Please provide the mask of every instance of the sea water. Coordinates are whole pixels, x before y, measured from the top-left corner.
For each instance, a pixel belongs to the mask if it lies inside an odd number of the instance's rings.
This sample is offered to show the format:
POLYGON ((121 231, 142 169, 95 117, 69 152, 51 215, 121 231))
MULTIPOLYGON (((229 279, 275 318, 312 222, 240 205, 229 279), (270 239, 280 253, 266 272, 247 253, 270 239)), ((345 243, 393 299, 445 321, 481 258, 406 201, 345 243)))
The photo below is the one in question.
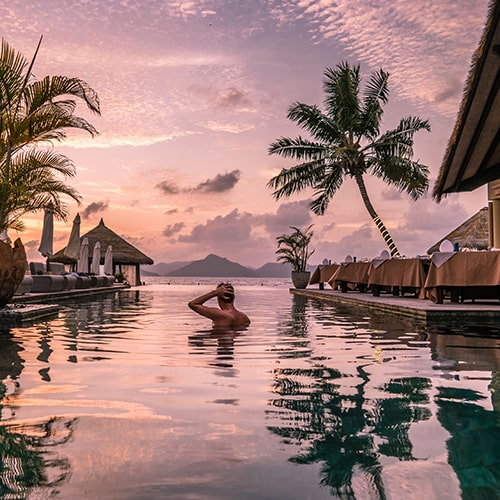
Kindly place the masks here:
POLYGON ((239 332, 213 333, 208 320, 191 312, 186 302, 214 288, 218 279, 196 278, 146 278, 146 285, 101 298, 66 303, 56 319, 25 328, 0 329, 0 498, 125 499, 269 499, 374 498, 411 499, 498 498, 500 487, 500 349, 500 328, 491 323, 428 325, 393 315, 325 303, 290 294, 288 280, 234 279, 237 306, 253 320, 249 328, 239 332))

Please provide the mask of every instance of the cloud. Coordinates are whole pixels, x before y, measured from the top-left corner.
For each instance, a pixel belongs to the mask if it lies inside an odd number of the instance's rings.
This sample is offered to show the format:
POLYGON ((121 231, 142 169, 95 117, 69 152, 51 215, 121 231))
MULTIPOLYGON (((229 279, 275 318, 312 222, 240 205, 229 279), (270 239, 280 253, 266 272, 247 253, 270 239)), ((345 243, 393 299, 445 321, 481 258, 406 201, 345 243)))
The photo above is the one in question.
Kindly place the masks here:
POLYGON ((185 224, 183 222, 179 222, 177 223, 168 225, 164 230, 162 234, 167 237, 171 237, 178 233, 184 228, 185 224))
POLYGON ((443 200, 439 205, 430 199, 421 200, 416 204, 406 213, 405 220, 396 230, 401 234, 400 238, 404 241, 410 239, 409 232, 422 232, 432 236, 437 241, 446 233, 452 230, 466 220, 472 215, 467 212, 464 206, 455 200, 447 199, 443 200))
POLYGON ((274 251, 275 243, 274 238, 257 234, 260 221, 260 217, 235 209, 228 214, 217 216, 208 220, 204 223, 195 225, 189 234, 181 234, 176 241, 178 246, 188 246, 190 255, 198 255, 202 258, 211 253, 227 258, 245 265, 249 263, 259 263, 259 265, 274 260, 274 251))
POLYGON ((195 191, 219 193, 231 190, 235 186, 239 180, 240 176, 240 170, 233 170, 232 172, 224 174, 218 174, 215 178, 205 181, 201 183, 194 189, 195 191))
POLYGON ((23 242, 23 244, 27 251, 37 250, 35 249, 37 249, 39 245, 39 241, 37 240, 30 240, 26 242, 23 242))
POLYGON ((204 224, 195 225, 189 234, 180 236, 178 241, 190 243, 197 242, 209 246, 214 244, 219 245, 221 241, 228 245, 234 244, 238 246, 243 242, 251 239, 251 231, 253 219, 253 215, 246 213, 240 214, 237 208, 225 216, 218 216, 209 220, 204 224))
POLYGON ((215 103, 216 107, 227 110, 228 109, 232 110, 236 109, 239 110, 250 109, 254 106, 249 96, 248 92, 237 88, 233 86, 227 89, 221 90, 216 98, 215 103))
POLYGON ((159 183, 154 187, 158 188, 163 194, 178 194, 179 192, 179 188, 174 182, 166 180, 159 183))
POLYGON ((405 0, 396 0, 389 2, 377 2, 342 0, 331 2, 319 2, 315 0, 297 0, 289 5, 273 8, 273 14, 279 22, 294 25, 298 19, 309 24, 312 41, 321 45, 329 42, 341 42, 346 51, 370 68, 382 67, 391 73, 391 88, 419 106, 434 104, 436 109, 446 117, 455 117, 463 81, 466 75, 472 54, 476 47, 483 27, 488 2, 484 0, 470 0, 465 10, 459 2, 449 0, 429 3, 424 9, 421 2, 410 3, 405 0))
POLYGON ((301 201, 298 201, 280 204, 275 214, 268 214, 258 217, 258 221, 264 225, 268 233, 275 236, 290 231, 290 226, 303 227, 312 223, 312 213, 309 207, 309 203, 306 199, 301 201))
POLYGON ((382 199, 387 201, 400 200, 404 197, 403 196, 401 192, 394 188, 390 189, 386 189, 382 190, 381 195, 382 199))
POLYGON ((83 218, 87 218, 93 214, 95 214, 103 211, 107 209, 109 205, 108 202, 92 202, 85 208, 82 214, 83 218))

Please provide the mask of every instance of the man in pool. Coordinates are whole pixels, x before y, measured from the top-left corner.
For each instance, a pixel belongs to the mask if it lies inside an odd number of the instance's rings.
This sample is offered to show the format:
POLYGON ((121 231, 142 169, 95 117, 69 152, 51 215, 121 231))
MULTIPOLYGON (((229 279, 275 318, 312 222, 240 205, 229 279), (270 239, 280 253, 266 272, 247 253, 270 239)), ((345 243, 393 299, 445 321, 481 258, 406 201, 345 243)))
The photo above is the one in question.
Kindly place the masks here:
POLYGON ((217 288, 205 294, 190 301, 187 305, 195 312, 212 320, 213 322, 213 327, 218 329, 225 328, 238 328, 250 325, 250 320, 247 315, 236 309, 234 305, 235 294, 233 286, 229 283, 220 283, 217 288), (205 306, 204 303, 213 297, 217 297, 219 308, 205 306))

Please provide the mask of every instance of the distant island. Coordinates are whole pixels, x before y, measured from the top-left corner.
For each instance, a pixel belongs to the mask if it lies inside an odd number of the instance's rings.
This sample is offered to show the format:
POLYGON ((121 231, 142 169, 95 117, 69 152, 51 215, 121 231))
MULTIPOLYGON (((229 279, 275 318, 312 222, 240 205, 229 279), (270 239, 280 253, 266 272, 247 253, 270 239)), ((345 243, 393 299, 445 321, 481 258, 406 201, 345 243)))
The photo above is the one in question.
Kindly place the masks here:
POLYGON ((289 277, 291 273, 291 266, 287 264, 275 263, 268 263, 257 269, 250 268, 216 255, 211 254, 201 260, 182 262, 160 263, 149 266, 141 266, 141 273, 145 276, 171 276, 186 277, 190 276, 209 277, 230 277, 285 278, 289 277))

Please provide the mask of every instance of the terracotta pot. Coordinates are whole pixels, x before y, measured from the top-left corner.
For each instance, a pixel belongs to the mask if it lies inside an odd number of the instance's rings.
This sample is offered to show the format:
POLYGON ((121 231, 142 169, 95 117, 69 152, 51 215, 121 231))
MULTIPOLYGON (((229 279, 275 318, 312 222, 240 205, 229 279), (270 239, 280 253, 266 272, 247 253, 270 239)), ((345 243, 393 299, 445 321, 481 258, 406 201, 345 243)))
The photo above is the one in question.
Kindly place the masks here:
POLYGON ((309 282, 310 278, 310 271, 292 271, 291 276, 294 287, 298 289, 305 289, 307 286, 309 282))
POLYGON ((27 261, 24 247, 19 237, 14 243, 13 248, 11 245, 0 240, 0 307, 3 307, 9 303, 17 289, 23 280, 27 266, 27 261))

